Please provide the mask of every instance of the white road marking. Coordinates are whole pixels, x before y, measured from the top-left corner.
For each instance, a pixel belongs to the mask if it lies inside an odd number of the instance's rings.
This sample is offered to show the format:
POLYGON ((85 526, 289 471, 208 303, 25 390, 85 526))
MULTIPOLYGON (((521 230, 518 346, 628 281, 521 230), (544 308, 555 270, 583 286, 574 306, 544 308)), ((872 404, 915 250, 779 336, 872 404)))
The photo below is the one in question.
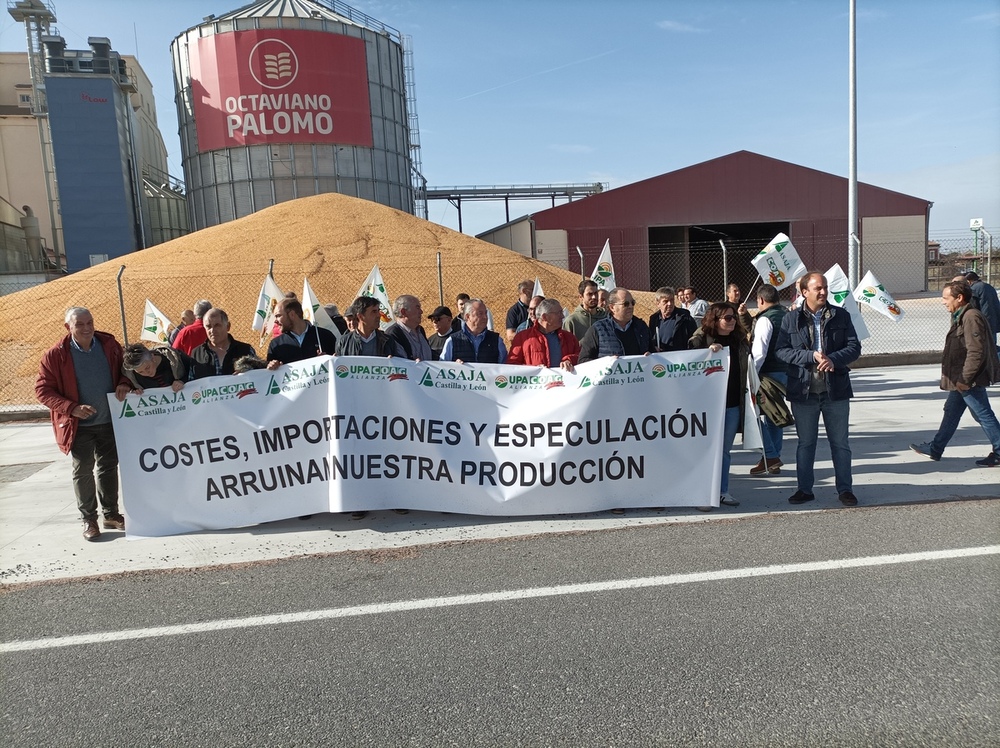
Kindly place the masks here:
POLYGON ((1000 545, 902 554, 734 569, 578 584, 573 584, 375 604, 293 613, 258 616, 167 626, 0 643, 0 653, 42 650, 63 647, 96 644, 314 621, 336 619, 495 602, 666 586, 704 582, 912 563, 1000 554, 1000 545))

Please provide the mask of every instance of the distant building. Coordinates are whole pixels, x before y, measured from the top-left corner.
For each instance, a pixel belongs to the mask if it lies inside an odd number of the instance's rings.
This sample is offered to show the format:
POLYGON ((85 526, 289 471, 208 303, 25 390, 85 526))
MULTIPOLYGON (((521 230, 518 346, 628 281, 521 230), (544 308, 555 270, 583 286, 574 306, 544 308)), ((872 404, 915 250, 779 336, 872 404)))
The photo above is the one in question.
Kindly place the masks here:
MULTIPOLYGON (((746 294, 758 278, 749 261, 779 233, 787 234, 808 268, 825 271, 836 263, 848 270, 848 179, 746 151, 741 151, 531 214, 519 220, 523 227, 506 224, 477 237, 564 268, 581 271, 577 246, 583 254, 583 273, 591 273, 606 239, 610 241, 617 283, 633 289, 651 290, 664 285, 694 285, 706 299, 722 298, 726 280, 740 284, 746 294)), ((869 268, 895 294, 923 291, 926 286, 928 223, 932 202, 866 184, 858 184, 862 276, 869 268)))
MULTIPOLYGON (((90 37, 88 50, 68 50, 62 37, 45 33, 55 14, 38 20, 37 14, 26 19, 37 33, 38 48, 29 53, 0 53, 0 194, 14 206, 29 206, 38 219, 42 242, 57 253, 62 269, 72 272, 188 233, 185 199, 178 183, 167 175, 167 152, 158 128, 151 84, 136 59, 115 53, 106 37, 90 37)), ((9 11, 24 23, 26 11, 46 11, 40 3, 18 3, 9 11)))

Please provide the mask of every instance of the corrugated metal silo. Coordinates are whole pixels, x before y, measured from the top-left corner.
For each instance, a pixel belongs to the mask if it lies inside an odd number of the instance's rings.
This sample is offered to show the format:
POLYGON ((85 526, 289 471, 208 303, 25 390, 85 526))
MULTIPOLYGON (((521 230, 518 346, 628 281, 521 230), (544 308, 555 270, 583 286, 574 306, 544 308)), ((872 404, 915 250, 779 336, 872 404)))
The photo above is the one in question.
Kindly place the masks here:
POLYGON ((332 191, 360 197, 411 213, 415 212, 402 39, 398 32, 341 3, 320 3, 313 0, 265 0, 205 21, 177 36, 171 44, 184 173, 194 230, 236 219, 282 201, 332 191))

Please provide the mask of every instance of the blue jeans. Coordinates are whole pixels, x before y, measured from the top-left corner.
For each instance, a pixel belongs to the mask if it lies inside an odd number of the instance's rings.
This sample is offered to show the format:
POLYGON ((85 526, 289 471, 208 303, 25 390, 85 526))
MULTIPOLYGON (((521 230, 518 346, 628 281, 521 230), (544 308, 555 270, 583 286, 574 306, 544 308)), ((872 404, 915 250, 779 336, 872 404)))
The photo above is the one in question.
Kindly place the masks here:
POLYGON ((966 409, 970 411, 985 433, 994 452, 1000 453, 1000 424, 990 405, 986 387, 973 387, 963 393, 955 390, 949 392, 944 405, 944 415, 940 426, 931 443, 932 456, 940 457, 955 432, 966 409))
MULTIPOLYGON (((774 425, 767 416, 761 416, 761 423, 762 437, 764 449, 764 455, 768 461, 780 459, 783 441, 783 429, 774 425)), ((787 381, 788 377, 786 372, 769 372, 760 376, 767 376, 787 386, 787 381)))
POLYGON ((830 400, 828 393, 809 394, 808 400, 792 402, 791 407, 795 423, 798 440, 796 455, 796 471, 798 490, 808 494, 813 493, 815 455, 818 438, 819 418, 822 413, 825 431, 830 446, 835 475, 837 494, 852 490, 851 451, 848 441, 850 399, 830 400))
POLYGON ((723 443, 722 474, 721 478, 720 491, 724 494, 728 492, 729 484, 729 477, 731 465, 731 451, 740 423, 740 408, 738 407, 727 407, 725 411, 723 443))

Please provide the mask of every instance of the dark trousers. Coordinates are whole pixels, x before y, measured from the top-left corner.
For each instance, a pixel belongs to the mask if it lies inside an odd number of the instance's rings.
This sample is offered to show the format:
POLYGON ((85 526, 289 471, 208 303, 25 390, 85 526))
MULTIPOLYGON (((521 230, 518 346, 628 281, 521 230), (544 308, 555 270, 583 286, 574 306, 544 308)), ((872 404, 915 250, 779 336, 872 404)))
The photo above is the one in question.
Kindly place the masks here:
POLYGON ((118 513, 118 496, 119 492, 118 473, 118 456, 113 430, 111 423, 102 425, 79 428, 71 450, 73 482, 78 508, 84 519, 97 519, 97 505, 99 501, 105 516, 118 513))

